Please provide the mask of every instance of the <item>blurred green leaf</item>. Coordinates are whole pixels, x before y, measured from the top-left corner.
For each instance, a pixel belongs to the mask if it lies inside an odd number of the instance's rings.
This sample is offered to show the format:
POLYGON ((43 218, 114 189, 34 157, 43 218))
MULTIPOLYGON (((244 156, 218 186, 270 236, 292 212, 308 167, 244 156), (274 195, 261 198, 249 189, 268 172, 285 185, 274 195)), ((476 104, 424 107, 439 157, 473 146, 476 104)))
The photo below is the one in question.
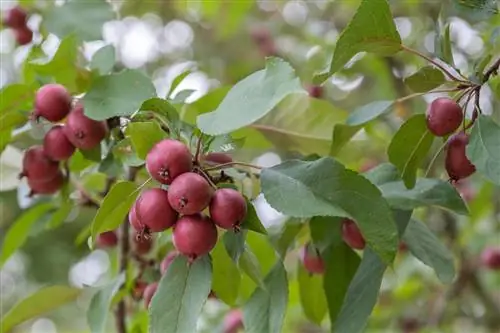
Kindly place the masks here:
POLYGON ((171 85, 167 94, 167 97, 170 98, 172 97, 172 94, 178 86, 186 77, 192 73, 191 69, 187 69, 174 78, 174 79, 171 84, 171 85))
MULTIPOLYGON (((22 110, 26 111, 31 109, 31 105, 34 100, 35 92, 33 88, 28 85, 22 84, 11 84, 7 85, 0 90, 0 115, 5 115, 11 112, 17 112, 22 110)), ((5 127, 2 123, 0 120, 1 127, 5 127)))
POLYGON ((411 189, 415 186, 418 169, 425 159, 433 143, 434 137, 427 127, 426 118, 425 114, 417 114, 407 120, 399 129, 393 137, 388 148, 388 152, 389 161, 397 167, 406 187, 411 189))
POLYGON ((264 281, 265 289, 257 288, 243 308, 243 317, 245 332, 250 333, 273 333, 282 331, 284 319, 288 303, 288 285, 287 274, 280 260, 278 261, 270 272, 266 277, 264 281))
POLYGON ((458 15, 474 22, 485 21, 492 17, 494 15, 498 14, 498 7, 497 0, 452 0, 453 8, 458 15))
POLYGON ((235 306, 238 295, 241 277, 240 272, 238 268, 225 249, 223 242, 219 241, 215 247, 211 252, 211 254, 213 265, 213 272, 212 289, 220 300, 231 306, 235 306))
POLYGON ((248 246, 245 246, 244 250, 241 254, 239 258, 239 266, 243 272, 259 286, 262 288, 266 288, 264 286, 263 276, 262 272, 261 267, 257 258, 248 246))
POLYGON ((245 246, 246 232, 244 231, 240 232, 236 232, 229 230, 223 234, 223 240, 226 250, 228 254, 235 263, 238 263, 240 257, 245 250, 245 246))
POLYGON ((357 108, 351 113, 346 121, 346 125, 353 127, 366 124, 370 121, 375 119, 381 115, 389 111, 392 106, 393 106, 394 102, 392 101, 382 100, 384 101, 376 101, 357 108))
POLYGON ((324 252, 329 247, 337 245, 342 242, 341 229, 341 225, 342 218, 338 217, 322 216, 314 216, 309 222, 309 227, 312 240, 314 245, 320 252, 324 252))
POLYGON ((254 206, 251 201, 250 201, 246 198, 245 197, 247 204, 247 212, 246 216, 244 220, 241 224, 241 228, 244 229, 250 230, 263 234, 267 234, 267 230, 265 228, 262 224, 257 214, 254 206))
POLYGON ((37 317, 43 314, 53 310, 67 303, 74 302, 83 290, 66 286, 50 286, 40 289, 15 305, 5 314, 1 320, 2 324, 2 331, 7 332, 11 330, 14 327, 26 321, 37 317))
POLYGON ((404 83, 414 92, 426 92, 436 88, 445 83, 446 79, 443 73, 438 69, 434 67, 430 66, 426 66, 421 68, 416 72, 404 79, 404 83))
POLYGON ((85 159, 86 159, 93 162, 99 162, 101 161, 102 153, 102 148, 100 144, 91 149, 81 149, 79 150, 85 159))
POLYGON ((328 307, 323 286, 323 276, 318 274, 311 274, 305 269, 302 263, 299 263, 297 276, 301 303, 303 311, 307 318, 318 325, 320 325, 328 311, 328 307))
POLYGON ((115 279, 99 289, 93 296, 87 311, 87 321, 92 333, 101 333, 105 332, 105 327, 112 300, 114 296, 125 282, 125 274, 121 272, 115 279))
POLYGON ((84 105, 85 115, 96 120, 104 120, 116 116, 130 116, 140 108, 144 100, 154 97, 156 94, 156 90, 150 78, 141 72, 136 70, 127 69, 121 72, 99 77, 93 83, 89 90, 82 99, 84 105))
POLYGON ((91 165, 94 164, 92 160, 85 158, 81 150, 76 150, 76 151, 69 160, 69 165, 70 171, 74 172, 78 172, 82 171, 91 165))
POLYGON ((212 265, 208 256, 201 257, 195 260, 192 264, 188 264, 186 256, 177 256, 170 265, 166 273, 161 279, 159 283, 158 288, 152 299, 149 309, 149 333, 177 333, 196 332, 196 323, 205 302, 209 294, 212 282, 212 265))
POLYGON ((111 72, 115 64, 115 49, 113 45, 106 45, 96 51, 91 60, 90 64, 90 68, 97 71, 101 75, 107 74, 111 72))
POLYGON ((294 69, 286 62, 279 58, 268 58, 266 61, 266 68, 256 72, 245 78, 239 82, 230 90, 216 110, 210 113, 200 115, 197 120, 197 124, 202 131, 207 134, 214 135, 229 133, 238 129, 256 122, 267 114, 279 103, 287 96, 294 93, 305 93, 299 80, 296 76, 294 69))
POLYGON ((169 122, 169 126, 175 125, 175 123, 179 118, 178 112, 174 106, 170 104, 167 100, 156 97, 154 97, 143 102, 139 110, 146 111, 151 111, 165 117, 169 122))
MULTIPOLYGON (((450 35, 450 31, 451 25, 450 23, 446 24, 443 31, 441 22, 438 22, 436 36, 434 46, 436 51, 435 52, 437 56, 451 66, 455 66, 450 35)), ((442 20, 440 17, 440 21, 442 20)))
POLYGON ((336 156, 345 145, 349 142, 352 137, 358 133, 362 126, 352 126, 341 124, 335 124, 332 135, 332 141, 330 149, 330 156, 336 156))
POLYGON ((113 148, 113 154, 125 165, 136 167, 142 165, 146 162, 144 160, 139 158, 136 153, 132 147, 131 141, 129 138, 125 138, 116 144, 113 148))
POLYGON ((276 250, 282 258, 285 258, 288 250, 294 243, 295 239, 300 232, 304 226, 304 222, 300 219, 290 218, 278 228, 271 227, 269 234, 270 234, 270 239, 274 246, 276 250))
POLYGON ((329 158, 322 158, 315 161, 307 162, 295 160, 288 161, 272 168, 264 169, 261 175, 261 187, 266 199, 273 208, 286 215, 296 217, 331 216, 348 217, 354 219, 358 224, 370 247, 376 251, 386 263, 392 262, 398 245, 396 228, 388 205, 382 197, 378 189, 363 177, 348 169, 333 159, 329 158))
POLYGON ((77 36, 84 41, 97 40, 102 39, 102 27, 104 23, 115 18, 115 15, 112 9, 111 4, 103 0, 79 1, 73 0, 65 3, 61 6, 55 6, 46 13, 43 22, 47 30, 61 38, 74 33, 77 36))
POLYGON ((29 114, 20 112, 18 111, 12 111, 0 115, 0 131, 8 130, 18 126, 22 125, 28 121, 29 119, 29 114))
POLYGON ((134 150, 139 158, 145 160, 147 155, 153 146, 160 141, 166 138, 166 134, 156 122, 150 121, 152 122, 132 122, 128 124, 125 133, 130 140, 134 148, 134 150))
POLYGON ((480 173, 496 185, 500 185, 500 126, 489 116, 479 115, 471 131, 470 136, 469 143, 466 148, 466 153, 472 164, 474 164, 478 172, 480 173))
POLYGON ((417 220, 411 219, 407 227, 402 240, 406 243, 412 254, 422 262, 433 269, 440 280, 444 283, 450 283, 454 280, 455 274, 454 259, 452 254, 444 245, 428 228, 425 224, 417 220))

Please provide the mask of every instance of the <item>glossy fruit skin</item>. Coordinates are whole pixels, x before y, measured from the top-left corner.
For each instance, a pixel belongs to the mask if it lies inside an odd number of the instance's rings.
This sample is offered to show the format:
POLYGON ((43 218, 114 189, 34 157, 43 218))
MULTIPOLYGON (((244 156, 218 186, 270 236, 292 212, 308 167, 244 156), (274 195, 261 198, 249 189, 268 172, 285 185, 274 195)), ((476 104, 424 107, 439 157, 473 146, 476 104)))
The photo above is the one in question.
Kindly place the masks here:
POLYGON ((160 265, 160 270, 162 275, 164 275, 167 271, 168 268, 172 262, 179 254, 177 251, 171 251, 162 261, 160 265))
POLYGON ((324 274, 325 270, 324 262, 314 248, 310 246, 304 246, 300 252, 300 257, 305 269, 312 274, 324 274))
POLYGON ((475 166, 470 162, 466 155, 466 147, 468 143, 468 137, 466 133, 460 132, 450 137, 447 143, 446 150, 445 164, 445 168, 449 176, 452 181, 457 181, 466 178, 474 173, 476 170, 475 166))
POLYGON ((351 248, 360 250, 364 249, 366 244, 364 238, 355 222, 349 219, 344 219, 342 222, 342 238, 351 248))
POLYGON ((500 248, 488 247, 489 248, 485 248, 481 254, 480 258, 482 265, 492 270, 500 270, 500 248))
POLYGON ((65 133, 69 141, 77 148, 85 150, 89 150, 94 148, 99 145, 102 140, 106 137, 108 130, 106 122, 93 120, 85 116, 83 105, 79 103, 75 107, 71 112, 67 118, 66 125, 64 128, 65 133))
POLYGON ((72 97, 68 91, 64 86, 57 84, 46 84, 39 89, 36 94, 34 115, 35 119, 42 117, 51 122, 58 122, 62 120, 70 113, 72 97))
POLYGON ((217 228, 213 222, 207 217, 200 214, 188 215, 179 219, 173 229, 173 242, 178 252, 192 259, 195 259, 210 252, 216 244, 218 236, 217 228))
POLYGON ((42 146, 33 146, 27 150, 24 154, 22 164, 22 171, 20 176, 26 176, 30 181, 35 182, 40 182, 49 181, 55 178, 60 172, 59 163, 48 158, 45 154, 44 150, 42 146))
POLYGON ((151 301, 158 287, 158 283, 156 282, 150 284, 144 289, 143 296, 145 308, 148 309, 151 301))
POLYGON ((153 188, 143 191, 136 201, 130 212, 130 222, 138 232, 143 232, 145 228, 151 232, 160 232, 166 230, 174 225, 178 216, 177 212, 173 210, 169 203, 167 191, 157 188, 153 188))
POLYGON ((44 138, 43 148, 46 156, 55 161, 63 161, 69 159, 74 153, 76 148, 67 138, 62 125, 56 125, 51 129, 47 132, 44 138))
POLYGON ((96 245, 100 248, 108 248, 115 247, 118 243, 118 237, 115 231, 108 231, 102 233, 98 235, 96 241, 96 245))
POLYGON ((22 8, 18 6, 16 6, 7 11, 5 17, 4 16, 3 22, 5 26, 13 29, 17 29, 25 27, 26 25, 27 20, 28 16, 27 12, 22 8))
POLYGON ((247 212, 247 204, 245 199, 241 193, 231 188, 220 188, 215 191, 209 206, 210 217, 216 225, 224 229, 232 229, 240 225, 246 216, 247 212))
POLYGON ((324 87, 316 85, 312 85, 307 88, 310 97, 314 98, 318 98, 318 99, 322 98, 324 93, 323 88, 324 87))
POLYGON ((428 107, 426 115, 426 120, 429 131, 435 135, 440 137, 448 135, 456 131, 463 121, 463 110, 456 102, 448 98, 442 97, 434 100, 428 107))
POLYGON ((56 193, 63 186, 64 182, 64 177, 61 171, 60 170, 52 179, 48 180, 38 181, 32 178, 27 177, 28 185, 31 190, 30 196, 37 194, 43 194, 47 195, 56 193))
POLYGON ((237 309, 236 309, 229 311, 226 315, 223 322, 223 333, 237 333, 239 329, 243 329, 243 316, 241 310, 237 309))
POLYGON ((14 30, 14 34, 16 41, 18 45, 26 45, 31 43, 33 39, 33 32, 29 27, 25 26, 21 27, 14 30))
POLYGON ((184 173, 191 171, 193 166, 192 156, 187 146, 178 140, 166 139, 157 143, 148 154, 146 160, 146 167, 151 176, 162 184, 171 184, 175 178, 184 173))
POLYGON ((153 246, 153 239, 149 237, 133 237, 133 248, 136 254, 143 255, 145 255, 150 252, 153 246))
POLYGON ((203 161, 204 161, 211 164, 224 164, 233 162, 233 160, 231 156, 225 153, 219 152, 210 152, 203 156, 203 161))
POLYGON ((214 190, 204 177, 192 172, 188 172, 182 174, 176 178, 174 180, 169 187, 168 192, 168 200, 173 209, 184 215, 190 215, 198 213, 205 209, 209 204, 213 196, 214 190))

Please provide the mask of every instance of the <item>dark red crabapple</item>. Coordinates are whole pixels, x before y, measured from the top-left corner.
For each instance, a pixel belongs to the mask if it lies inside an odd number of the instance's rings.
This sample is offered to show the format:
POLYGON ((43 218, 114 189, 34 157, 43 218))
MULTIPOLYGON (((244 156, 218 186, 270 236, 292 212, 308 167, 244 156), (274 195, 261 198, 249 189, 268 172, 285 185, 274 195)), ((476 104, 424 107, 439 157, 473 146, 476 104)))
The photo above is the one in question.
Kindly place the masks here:
POLYGON ((236 333, 241 329, 243 329, 243 316, 241 310, 237 309, 232 309, 234 310, 229 311, 226 315, 223 322, 223 333, 236 333))
POLYGON ((148 284, 144 281, 140 280, 136 280, 133 288, 132 293, 133 298, 137 300, 142 298, 145 290, 147 288, 148 284))
POLYGON ((30 28, 25 26, 26 27, 21 27, 14 30, 14 34, 16 41, 18 45, 26 45, 32 42, 33 36, 33 32, 30 28))
POLYGON ((233 160, 231 156, 225 153, 219 152, 212 152, 203 156, 202 159, 205 162, 213 164, 224 164, 233 162, 233 160))
POLYGON ((399 244, 398 249, 401 253, 404 253, 408 251, 408 246, 405 242, 401 241, 399 244))
POLYGON ((451 181, 457 181, 466 178, 472 174, 476 171, 475 167, 466 156, 466 147, 468 143, 468 137, 466 133, 460 132, 450 137, 447 143, 446 147, 445 168, 449 176, 451 181))
POLYGON ((115 231, 108 231, 102 233, 98 235, 96 239, 96 243, 97 247, 102 248, 109 248, 114 247, 117 245, 118 241, 118 237, 115 231))
POLYGON ((208 206, 212 198, 214 190, 204 177, 193 172, 188 172, 180 175, 172 182, 168 189, 168 200, 172 208, 183 215, 190 215, 201 212, 203 210, 208 206))
POLYGON ((215 191, 209 206, 210 215, 215 224, 224 229, 232 229, 239 226, 246 216, 247 210, 247 204, 245 199, 241 193, 231 188, 220 188, 215 191))
POLYGON ((316 249, 310 245, 306 245, 301 249, 300 254, 300 258, 305 268, 309 273, 314 274, 324 274, 325 270, 324 262, 316 249))
POLYGON ((307 88, 310 97, 316 98, 320 98, 323 97, 323 87, 321 86, 316 85, 312 85, 307 88))
POLYGON ((56 193, 64 184, 64 176, 60 170, 52 179, 48 180, 38 181, 32 178, 27 177, 28 186, 30 187, 31 191, 29 195, 30 196, 37 194, 43 194, 47 195, 56 193))
POLYGON ((46 156, 53 160, 58 161, 63 161, 69 159, 73 154, 76 148, 67 138, 62 125, 56 125, 49 130, 46 134, 44 138, 43 148, 46 156))
POLYGON ((364 249, 366 244, 364 238, 355 222, 347 218, 342 221, 342 237, 345 242, 352 248, 360 250, 364 249))
POLYGON ((426 115, 427 126, 430 132, 437 136, 445 136, 455 132, 463 121, 463 110, 456 102, 451 99, 445 97, 441 97, 434 100, 428 107, 426 115))
POLYGON ((263 27, 259 27, 252 30, 251 32, 251 36, 256 45, 257 45, 260 52, 263 56, 268 56, 277 55, 276 45, 272 36, 268 28, 263 27))
POLYGON ((148 309, 151 301, 158 287, 158 283, 156 282, 150 284, 144 289, 143 296, 145 308, 148 309))
POLYGON ((177 251, 171 251, 162 261, 160 265, 160 270, 162 275, 166 273, 168 268, 175 258, 177 257, 178 253, 177 251))
POLYGON ((200 214, 194 215, 187 215, 180 218, 175 225, 173 229, 173 242, 178 252, 192 259, 196 259, 199 256, 205 255, 211 251, 217 242, 218 234, 215 224, 207 217, 200 214))
POLYGON ((488 247, 487 247, 482 252, 480 257, 482 265, 492 270, 500 270, 500 248, 488 247))
POLYGON ((92 149, 99 145, 101 141, 105 138, 108 132, 108 128, 106 122, 102 121, 98 121, 88 118, 84 113, 84 109, 82 104, 78 103, 68 116, 64 130, 67 137, 72 144, 79 149, 88 150, 92 149))
POLYGON ((187 146, 179 141, 170 139, 166 139, 157 143, 148 154, 146 160, 146 168, 151 176, 162 184, 171 184, 174 179, 183 173, 191 171, 192 167, 193 167, 192 156, 187 146))
POLYGON ((33 114, 36 120, 37 118, 42 117, 51 122, 58 122, 65 118, 69 113, 71 109, 71 103, 72 99, 70 94, 66 88, 59 84, 46 84, 37 91, 35 99, 35 108, 33 114))
POLYGON ((26 25, 28 15, 26 11, 22 8, 18 6, 16 6, 7 11, 3 19, 3 24, 7 27, 14 29, 17 29, 25 27, 26 25))
POLYGON ((173 226, 177 219, 177 213, 169 204, 167 191, 157 188, 152 188, 142 192, 131 209, 129 216, 131 225, 140 233, 147 232, 161 232, 173 226))
POLYGON ((145 255, 150 252, 153 246, 153 239, 150 237, 137 237, 137 234, 135 234, 132 241, 133 247, 134 252, 139 255, 145 255))
POLYGON ((48 158, 45 154, 44 150, 42 146, 34 146, 25 151, 23 158, 22 165, 22 171, 20 177, 25 176, 29 178, 31 182, 38 182, 49 181, 57 176, 60 171, 59 168, 59 163, 48 158))

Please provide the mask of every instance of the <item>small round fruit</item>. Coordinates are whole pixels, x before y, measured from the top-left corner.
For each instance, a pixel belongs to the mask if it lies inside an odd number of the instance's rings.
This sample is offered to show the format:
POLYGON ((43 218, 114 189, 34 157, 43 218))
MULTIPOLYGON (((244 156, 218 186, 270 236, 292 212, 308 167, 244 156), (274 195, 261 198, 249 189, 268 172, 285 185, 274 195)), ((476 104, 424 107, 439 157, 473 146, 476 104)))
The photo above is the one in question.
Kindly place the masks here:
POLYGON ((26 27, 21 27, 14 30, 14 34, 16 41, 18 45, 26 45, 32 42, 33 36, 33 32, 29 27, 25 26, 26 27))
POLYGON ((224 229, 232 229, 240 225, 240 224, 245 218, 247 211, 247 204, 245 199, 241 193, 231 188, 223 188, 216 190, 210 203, 209 208, 211 218, 215 224, 224 229))
POLYGON ((83 105, 78 103, 68 116, 64 130, 67 137, 72 144, 76 147, 85 150, 89 150, 94 148, 99 145, 102 140, 106 137, 108 130, 106 122, 93 120, 85 116, 83 105))
POLYGON ((212 164, 224 164, 233 162, 233 160, 231 156, 225 153, 219 152, 211 152, 202 157, 203 161, 212 164))
POLYGON ((118 237, 115 231, 108 231, 102 233, 98 235, 96 241, 96 245, 100 248, 108 248, 115 247, 118 243, 118 237))
POLYGON ((132 215, 131 223, 138 232, 142 232, 146 229, 151 232, 160 232, 172 227, 175 223, 178 216, 176 211, 172 209, 169 203, 167 191, 157 188, 153 188, 143 191, 136 201, 135 206, 132 210, 135 210, 135 220, 132 215), (139 229, 135 228, 139 225, 139 229))
POLYGON ((148 284, 145 282, 141 280, 136 280, 133 288, 132 293, 133 298, 137 300, 142 298, 145 290, 147 288, 148 284))
POLYGON ((141 255, 145 255, 150 252, 153 246, 153 239, 150 237, 137 237, 137 235, 136 234, 134 238, 133 236, 133 248, 136 254, 141 255))
POLYGON ((227 313, 224 319, 223 324, 223 333, 236 333, 241 329, 243 329, 243 317, 242 312, 238 309, 234 309, 227 313))
POLYGON ((48 180, 38 181, 28 177, 27 179, 28 185, 31 190, 30 196, 37 194, 43 194, 47 195, 56 193, 63 186, 64 182, 64 178, 63 173, 59 171, 52 179, 48 180))
POLYGON ((319 98, 323 97, 323 92, 324 94, 323 87, 321 86, 316 85, 312 85, 310 86, 309 86, 307 90, 308 90, 309 96, 313 98, 319 98))
POLYGON ((56 125, 50 130, 45 134, 43 147, 46 156, 53 160, 58 161, 63 161, 69 159, 73 154, 76 148, 67 138, 62 125, 56 125))
POLYGON ((135 231, 140 232, 144 231, 145 227, 145 225, 143 224, 138 220, 136 211, 137 201, 135 201, 130 210, 128 215, 128 219, 130 224, 135 230, 135 231))
POLYGON ((204 177, 192 172, 188 172, 182 174, 176 178, 174 180, 168 188, 168 200, 173 209, 184 215, 190 215, 198 213, 204 210, 209 204, 212 198, 214 192, 211 186, 204 177))
POLYGON ((71 109, 71 103, 72 99, 70 94, 64 86, 57 84, 46 84, 37 91, 35 99, 35 109, 33 114, 36 120, 37 118, 42 117, 51 122, 58 122, 65 118, 69 113, 71 109))
POLYGON ((449 176, 452 181, 457 181, 466 178, 471 175, 476 171, 475 167, 466 156, 466 147, 468 143, 468 137, 466 133, 461 132, 450 137, 447 143, 446 147, 445 168, 449 176))
POLYGON ((173 242, 178 252, 192 259, 196 259, 198 257, 209 253, 213 249, 216 244, 218 235, 216 226, 209 218, 200 214, 188 215, 179 219, 173 229, 173 242))
POLYGON ((177 257, 178 253, 177 251, 171 251, 163 260, 160 265, 160 270, 162 275, 164 275, 167 271, 168 268, 175 258, 177 257))
POLYGON ((151 301, 158 287, 158 283, 156 282, 150 284, 144 289, 143 296, 145 307, 147 309, 148 309, 151 301))
POLYGON ((352 248, 360 250, 364 249, 366 244, 364 238, 355 222, 349 219, 344 219, 342 222, 342 237, 345 242, 352 248))
POLYGON ((435 135, 440 137, 448 135, 456 131, 459 127, 463 120, 463 110, 456 102, 448 98, 442 97, 434 100, 430 105, 427 111, 426 118, 428 130, 435 135))
POLYGON ((16 6, 7 11, 5 16, 3 20, 4 25, 7 27, 14 29, 18 29, 26 26, 27 19, 28 15, 26 11, 22 8, 18 6, 16 6))
POLYGON ((151 176, 162 184, 171 184, 175 178, 184 173, 191 171, 192 167, 193 167, 192 156, 187 146, 179 141, 170 139, 166 139, 157 143, 148 154, 146 160, 146 168, 151 176))
POLYGON ((325 268, 323 260, 317 251, 317 250, 306 244, 301 250, 300 254, 300 258, 305 268, 309 273, 314 274, 324 274, 325 268))
POLYGON ((60 172, 59 163, 48 158, 45 154, 44 150, 42 146, 33 146, 27 150, 24 154, 22 164, 22 171, 20 177, 26 176, 32 182, 40 182, 49 181, 55 178, 60 172))
POLYGON ((480 256, 481 262, 484 266, 492 270, 500 270, 500 248, 486 247, 483 251, 480 256))

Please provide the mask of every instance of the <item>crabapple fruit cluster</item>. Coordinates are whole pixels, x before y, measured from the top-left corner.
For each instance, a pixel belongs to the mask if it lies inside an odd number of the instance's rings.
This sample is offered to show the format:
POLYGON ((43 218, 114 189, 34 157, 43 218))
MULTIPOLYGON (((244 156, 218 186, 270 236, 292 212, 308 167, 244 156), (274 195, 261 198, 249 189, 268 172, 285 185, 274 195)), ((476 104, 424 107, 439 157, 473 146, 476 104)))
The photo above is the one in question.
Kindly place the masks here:
POLYGON ((3 20, 4 25, 12 29, 13 30, 16 41, 19 45, 27 45, 32 41, 33 37, 33 32, 27 25, 28 14, 22 7, 17 6, 8 10, 5 14, 3 20))
POLYGON ((26 150, 23 157, 21 177, 26 177, 31 191, 30 195, 39 194, 53 194, 61 188, 64 182, 64 177, 60 167, 60 162, 68 160, 73 154, 77 148, 84 149, 91 149, 98 145, 108 132, 106 123, 92 120, 83 115, 83 106, 78 103, 72 107, 72 97, 64 86, 57 84, 48 84, 41 87, 36 93, 34 109, 32 116, 37 121, 42 117, 55 125, 45 134, 42 145, 33 146, 26 150), (65 124, 60 123, 66 118, 65 124))

